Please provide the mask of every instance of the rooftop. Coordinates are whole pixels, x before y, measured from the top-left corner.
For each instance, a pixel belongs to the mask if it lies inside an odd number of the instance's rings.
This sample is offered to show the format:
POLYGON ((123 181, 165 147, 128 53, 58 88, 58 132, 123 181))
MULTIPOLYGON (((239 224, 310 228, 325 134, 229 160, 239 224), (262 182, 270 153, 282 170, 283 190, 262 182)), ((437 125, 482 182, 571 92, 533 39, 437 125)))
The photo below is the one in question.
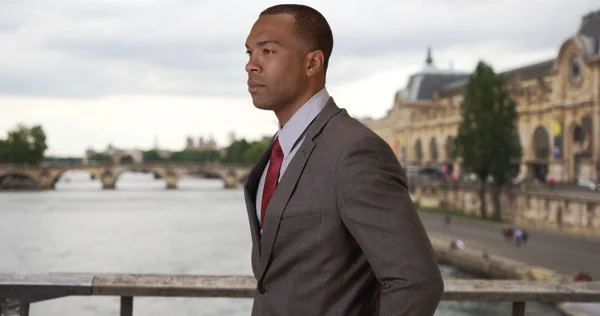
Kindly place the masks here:
POLYGON ((410 76, 408 83, 403 92, 403 101, 431 100, 433 97, 435 92, 440 90, 445 84, 469 77, 467 73, 450 70, 443 70, 436 67, 433 61, 431 50, 432 49, 428 48, 427 55, 423 69, 419 72, 410 76))
MULTIPOLYGON (((431 55, 431 51, 428 49, 427 66, 423 71, 410 77, 407 87, 404 91, 404 99, 409 100, 432 99, 435 91, 442 93, 455 91, 464 87, 468 82, 469 74, 454 72, 445 72, 435 69, 431 55)), ((500 74, 509 77, 516 75, 522 80, 529 80, 547 75, 552 69, 555 58, 522 66, 501 72, 500 74)), ((583 15, 578 34, 588 36, 594 43, 594 54, 600 54, 600 10, 583 15)))

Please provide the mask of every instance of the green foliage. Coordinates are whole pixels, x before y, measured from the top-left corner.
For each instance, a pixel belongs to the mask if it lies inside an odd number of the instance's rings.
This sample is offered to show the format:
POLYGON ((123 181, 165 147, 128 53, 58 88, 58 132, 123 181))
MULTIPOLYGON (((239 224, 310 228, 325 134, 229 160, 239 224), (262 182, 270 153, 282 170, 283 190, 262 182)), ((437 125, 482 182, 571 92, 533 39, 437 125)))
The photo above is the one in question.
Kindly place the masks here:
MULTIPOLYGON (((46 136, 41 126, 35 125, 30 128, 20 124, 13 130, 9 131, 7 139, 0 139, 0 163, 24 163, 37 165, 42 162, 82 163, 83 158, 67 157, 44 157, 44 154, 47 149, 46 140, 46 136)), ((234 141, 226 150, 224 154, 217 150, 185 150, 173 153, 170 157, 164 158, 155 150, 143 151, 143 161, 148 162, 156 161, 189 162, 214 162, 248 164, 252 164, 256 163, 263 153, 267 150, 269 143, 269 139, 263 139, 256 141, 249 142, 244 139, 234 141)), ((88 161, 95 163, 113 163, 112 157, 101 153, 95 153, 88 156, 88 161)), ((133 163, 133 157, 128 155, 121 158, 119 163, 126 164, 133 163)))
MULTIPOLYGON (((464 95, 464 100, 461 106, 462 121, 459 127, 453 148, 453 157, 462 159, 462 165, 464 172, 474 172, 482 183, 480 195, 482 202, 482 216, 486 217, 485 202, 485 187, 488 176, 492 175, 497 195, 502 186, 509 180, 509 173, 516 163, 521 159, 522 153, 517 127, 518 116, 515 101, 511 98, 503 77, 496 74, 492 68, 483 62, 480 62, 471 76, 464 95)), ((497 205, 495 217, 500 217, 499 205, 497 205)))
POLYGON ((100 153, 95 153, 93 154, 92 154, 88 157, 88 161, 98 163, 112 163, 113 161, 112 157, 109 155, 104 154, 100 153))
POLYGON ((146 162, 158 161, 162 161, 164 160, 159 154, 156 150, 151 150, 147 151, 144 151, 143 154, 143 161, 146 162))
POLYGON ((162 161, 167 160, 173 162, 191 162, 206 163, 215 162, 241 164, 252 164, 256 163, 263 153, 267 150, 269 143, 269 139, 265 139, 249 142, 244 139, 233 141, 225 150, 223 155, 219 150, 210 149, 200 150, 186 150, 172 153, 167 159, 163 158, 154 150, 147 151, 143 152, 143 159, 145 162, 154 161, 162 161))
POLYGON ((173 153, 169 158, 170 161, 177 162, 219 162, 221 158, 221 153, 217 150, 210 150, 186 150, 178 152, 173 153))
POLYGON ((256 141, 252 143, 248 149, 244 154, 242 158, 242 162, 246 164, 253 164, 257 162, 263 154, 268 148, 269 144, 269 140, 259 140, 261 141, 256 141))
POLYGON ((123 164, 129 164, 133 163, 133 157, 130 155, 125 155, 120 158, 120 163, 123 164))
POLYGON ((37 165, 44 160, 44 154, 47 149, 45 133, 40 125, 35 125, 30 128, 20 123, 16 128, 8 132, 8 136, 6 140, 0 140, 0 163, 21 163, 37 165))
POLYGON ((244 160, 244 156, 245 152, 249 149, 251 145, 244 139, 240 139, 242 140, 237 140, 231 143, 229 147, 226 150, 225 155, 222 161, 225 163, 240 163, 244 160))
POLYGON ((226 149, 225 155, 222 160, 223 163, 253 164, 257 162, 262 155, 267 149, 269 145, 270 139, 262 139, 257 141, 249 142, 244 139, 233 141, 233 143, 226 149))

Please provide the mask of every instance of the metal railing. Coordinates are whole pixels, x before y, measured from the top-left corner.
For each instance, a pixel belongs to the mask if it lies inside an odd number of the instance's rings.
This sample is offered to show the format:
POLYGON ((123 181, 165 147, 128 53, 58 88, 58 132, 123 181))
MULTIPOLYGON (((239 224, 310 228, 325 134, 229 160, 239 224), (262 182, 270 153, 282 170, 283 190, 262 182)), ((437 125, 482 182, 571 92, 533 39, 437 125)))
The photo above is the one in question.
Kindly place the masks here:
MULTIPOLYGON (((0 301, 16 304, 21 316, 28 316, 30 304, 46 300, 70 296, 120 296, 120 316, 133 316, 133 299, 136 297, 250 298, 254 297, 256 286, 255 278, 248 276, 182 275, 118 274, 74 274, 66 273, 52 274, 0 274, 0 301)), ((512 316, 525 316, 526 302, 558 303, 563 302, 600 302, 600 281, 586 282, 560 281, 487 280, 446 279, 442 301, 481 301, 512 302, 512 316)))

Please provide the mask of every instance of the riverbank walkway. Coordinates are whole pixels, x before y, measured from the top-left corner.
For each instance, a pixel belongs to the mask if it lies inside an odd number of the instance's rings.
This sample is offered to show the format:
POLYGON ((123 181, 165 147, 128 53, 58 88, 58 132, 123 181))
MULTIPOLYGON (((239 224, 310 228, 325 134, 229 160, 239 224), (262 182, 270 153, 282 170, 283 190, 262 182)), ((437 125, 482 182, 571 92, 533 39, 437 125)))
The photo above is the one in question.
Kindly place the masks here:
POLYGON ((498 255, 530 265, 546 268, 567 276, 572 276, 579 272, 586 272, 595 280, 600 280, 600 239, 587 237, 582 238, 535 229, 526 228, 529 237, 527 242, 519 247, 513 242, 505 240, 502 235, 503 223, 499 223, 488 221, 459 217, 452 217, 450 225, 444 225, 444 215, 437 214, 424 211, 419 211, 420 216, 429 235, 436 238, 452 240, 458 239, 462 240, 467 248, 486 250, 491 254, 498 255))

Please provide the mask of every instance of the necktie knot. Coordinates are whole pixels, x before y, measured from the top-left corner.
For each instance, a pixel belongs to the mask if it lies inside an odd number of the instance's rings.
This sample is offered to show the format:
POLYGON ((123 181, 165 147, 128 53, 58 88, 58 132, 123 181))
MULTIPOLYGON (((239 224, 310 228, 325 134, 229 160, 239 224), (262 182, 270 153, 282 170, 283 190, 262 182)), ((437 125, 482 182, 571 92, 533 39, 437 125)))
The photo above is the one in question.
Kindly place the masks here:
POLYGON ((273 145, 272 151, 270 157, 270 161, 272 162, 273 160, 278 161, 282 160, 283 158, 283 153, 278 137, 277 137, 273 145))

